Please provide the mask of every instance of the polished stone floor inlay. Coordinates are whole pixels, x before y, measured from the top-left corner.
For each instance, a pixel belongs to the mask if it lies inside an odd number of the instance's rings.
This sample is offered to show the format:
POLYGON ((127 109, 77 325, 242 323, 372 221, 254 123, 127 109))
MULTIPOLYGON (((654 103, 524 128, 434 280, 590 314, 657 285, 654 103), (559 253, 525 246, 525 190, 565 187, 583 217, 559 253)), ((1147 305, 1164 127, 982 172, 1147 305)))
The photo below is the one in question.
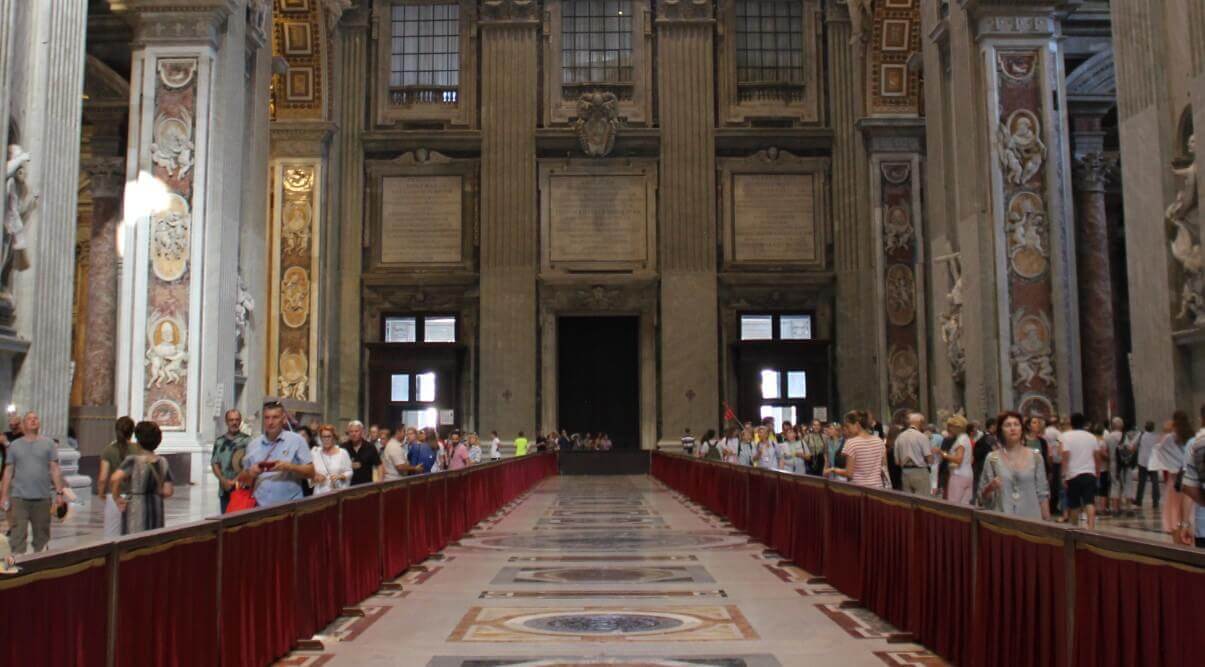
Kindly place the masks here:
POLYGON ((342 617, 317 636, 322 650, 295 651, 277 663, 282 667, 861 667, 942 665, 939 659, 866 610, 852 605, 824 580, 791 564, 768 548, 681 498, 650 477, 553 477, 481 523, 442 552, 398 576, 378 593, 355 604, 366 615, 342 617))

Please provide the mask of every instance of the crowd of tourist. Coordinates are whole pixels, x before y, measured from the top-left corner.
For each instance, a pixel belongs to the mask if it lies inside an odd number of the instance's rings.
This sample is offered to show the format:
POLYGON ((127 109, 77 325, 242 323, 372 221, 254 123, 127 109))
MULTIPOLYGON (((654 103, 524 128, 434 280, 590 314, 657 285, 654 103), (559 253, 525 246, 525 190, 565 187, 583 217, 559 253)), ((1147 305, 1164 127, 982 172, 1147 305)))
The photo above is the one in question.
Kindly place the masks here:
POLYGON ((939 428, 917 413, 902 415, 895 423, 884 426, 869 412, 851 411, 839 422, 775 426, 772 419, 730 427, 720 434, 712 429, 697 441, 687 430, 681 441, 684 451, 699 458, 808 475, 941 498, 952 503, 977 506, 1017 516, 1063 522, 1095 528, 1097 516, 1130 516, 1140 511, 1148 484, 1163 532, 1175 543, 1205 547, 1205 498, 1201 478, 1205 468, 1205 404, 1201 409, 1199 431, 1194 429, 1186 412, 1178 411, 1157 431, 1154 421, 1130 431, 1119 417, 1104 424, 1092 424, 1080 413, 1052 419, 1007 411, 980 424, 954 414, 939 428))

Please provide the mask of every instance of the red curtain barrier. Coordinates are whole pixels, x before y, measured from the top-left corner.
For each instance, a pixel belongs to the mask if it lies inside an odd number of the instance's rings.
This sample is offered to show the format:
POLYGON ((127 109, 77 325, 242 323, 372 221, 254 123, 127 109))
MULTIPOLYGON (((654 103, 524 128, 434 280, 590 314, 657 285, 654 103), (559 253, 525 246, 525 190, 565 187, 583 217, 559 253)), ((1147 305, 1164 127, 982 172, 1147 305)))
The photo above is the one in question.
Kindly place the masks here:
POLYGON ((409 535, 407 524, 409 515, 408 504, 410 486, 399 486, 382 491, 382 504, 384 537, 384 579, 389 580, 394 579, 411 565, 411 553, 407 543, 409 535))
POLYGON ((830 487, 827 495, 828 519, 825 566, 825 574, 832 586, 844 594, 855 599, 861 599, 863 588, 861 559, 861 542, 863 533, 862 518, 862 506, 865 498, 858 490, 830 487))
POLYGON ((769 543, 774 550, 785 558, 792 559, 794 550, 794 535, 796 526, 801 523, 796 516, 798 509, 795 489, 799 483, 795 481, 785 477, 777 481, 775 511, 770 528, 769 543))
POLYGON ((79 563, 51 569, 30 572, 11 578, 0 580, 0 664, 36 667, 103 667, 106 663, 105 647, 107 624, 107 609, 105 604, 108 594, 106 556, 100 556, 79 563))
POLYGON ((947 512, 926 506, 918 506, 913 513, 913 568, 909 577, 912 604, 908 622, 904 627, 915 635, 916 640, 953 664, 968 664, 968 641, 972 616, 972 597, 971 588, 973 565, 972 558, 971 519, 969 512, 964 515, 947 512))
POLYGON ((428 548, 431 555, 440 551, 445 547, 445 527, 447 511, 446 494, 446 480, 441 476, 433 476, 428 486, 428 511, 430 515, 430 520, 427 524, 428 530, 428 548))
POLYGON ((344 597, 341 578, 343 549, 340 543, 339 506, 336 500, 325 507, 300 512, 297 517, 297 565, 295 569, 297 590, 296 633, 298 638, 312 637, 339 615, 344 597))
MULTIPOLYGON (((194 536, 122 554, 118 571, 117 616, 115 662, 119 667, 175 667, 187 665, 218 665, 218 541, 216 532, 194 536)), ((47 636, 40 646, 54 643, 54 633, 44 629, 38 636, 47 636)), ((106 598, 101 595, 84 601, 100 606, 106 598)), ((91 648, 98 654, 103 653, 102 643, 91 648)), ((81 594, 71 591, 72 598, 81 594)))
POLYGON ((344 566, 337 575, 343 582, 344 604, 354 604, 368 597, 380 589, 382 578, 380 543, 380 493, 374 490, 346 496, 342 499, 343 560, 344 566))
POLYGON ((1140 665, 1152 667, 1202 664, 1201 614, 1205 604, 1205 570, 1136 555, 1106 550, 1080 544, 1075 556, 1076 593, 1075 646, 1073 653, 1075 664, 1096 667, 1140 665))
POLYGON ((776 490, 777 486, 775 477, 766 473, 754 472, 749 475, 749 500, 747 504, 747 532, 755 539, 764 544, 768 543, 771 523, 775 513, 776 490))
POLYGON ((221 567, 221 647, 223 667, 257 667, 270 664, 289 651, 298 635, 295 622, 296 602, 295 560, 291 557, 294 543, 294 521, 291 513, 224 528, 222 534, 221 567))
POLYGON ((1066 664, 1066 599, 1064 545, 1061 539, 1046 538, 987 523, 980 523, 978 535, 978 561, 976 569, 977 604, 974 623, 975 638, 972 650, 972 663, 981 667, 1011 667, 1017 665, 1029 665, 1037 667, 1060 667, 1066 664))
POLYGON ((796 508, 795 515, 796 527, 793 538, 792 560, 807 572, 819 575, 825 571, 825 549, 827 541, 827 494, 824 485, 805 481, 801 481, 794 485, 793 502, 796 508))
POLYGON ((909 582, 912 578, 912 521, 913 509, 908 503, 867 495, 863 507, 861 554, 863 591, 862 600, 867 608, 896 627, 905 628, 908 622, 909 582))
POLYGON ((417 564, 423 561, 432 553, 428 546, 428 530, 429 505, 427 489, 431 486, 425 479, 415 483, 408 485, 410 496, 410 509, 406 518, 406 528, 408 537, 409 564, 417 564))

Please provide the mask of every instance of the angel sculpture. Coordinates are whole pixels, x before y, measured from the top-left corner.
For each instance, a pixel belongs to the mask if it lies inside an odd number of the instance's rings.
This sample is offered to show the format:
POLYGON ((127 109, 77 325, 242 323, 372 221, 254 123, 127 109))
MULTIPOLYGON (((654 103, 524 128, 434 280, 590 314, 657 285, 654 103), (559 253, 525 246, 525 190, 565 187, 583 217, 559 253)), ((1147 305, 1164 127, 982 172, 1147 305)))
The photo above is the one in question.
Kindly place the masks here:
POLYGON ((1021 186, 1033 178, 1041 168, 1047 155, 1047 148, 1038 135, 1035 121, 1029 115, 1019 115, 1008 125, 1001 123, 997 132, 996 141, 1001 163, 1006 172, 1006 179, 1014 185, 1021 186))

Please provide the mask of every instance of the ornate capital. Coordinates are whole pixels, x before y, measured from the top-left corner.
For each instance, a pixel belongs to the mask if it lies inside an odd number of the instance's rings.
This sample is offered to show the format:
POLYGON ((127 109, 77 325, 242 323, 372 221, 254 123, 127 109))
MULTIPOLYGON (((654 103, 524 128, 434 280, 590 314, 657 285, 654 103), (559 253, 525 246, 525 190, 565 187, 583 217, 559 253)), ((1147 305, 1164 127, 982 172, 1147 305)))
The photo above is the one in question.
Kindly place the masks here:
POLYGON ((1098 152, 1085 154, 1082 158, 1076 159, 1073 167, 1076 190, 1092 192, 1104 192, 1110 180, 1116 175, 1117 161, 1098 152))
POLYGON ((84 161, 82 167, 89 177, 91 195, 93 199, 119 197, 123 194, 125 178, 125 162, 123 158, 117 157, 108 157, 106 158, 93 158, 84 161))
POLYGON ((193 44, 200 43, 216 48, 222 25, 242 8, 239 0, 156 0, 108 0, 113 13, 123 17, 134 29, 136 43, 147 44, 193 44))
POLYGON ((482 24, 487 26, 491 24, 527 24, 538 25, 540 18, 540 4, 535 0, 483 0, 480 5, 479 19, 482 24))
POLYGON ((657 4, 657 21, 662 22, 679 22, 710 21, 713 17, 713 6, 711 0, 664 0, 657 4))

